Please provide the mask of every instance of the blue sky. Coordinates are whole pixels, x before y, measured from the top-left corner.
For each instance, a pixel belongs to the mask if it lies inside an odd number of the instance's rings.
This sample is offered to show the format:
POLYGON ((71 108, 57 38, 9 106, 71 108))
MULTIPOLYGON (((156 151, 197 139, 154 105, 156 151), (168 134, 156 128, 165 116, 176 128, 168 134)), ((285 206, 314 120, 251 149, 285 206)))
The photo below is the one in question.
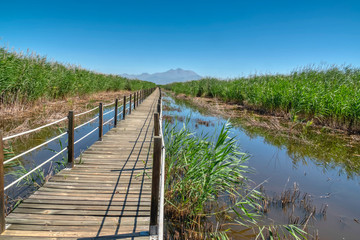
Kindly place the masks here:
POLYGON ((297 67, 313 64, 344 64, 360 67, 360 3, 356 1, 228 1, 191 1, 183 0, 155 1, 141 1, 135 0, 115 1, 21 1, 12 0, 1 2, 0 23, 0 44, 19 50, 29 49, 54 60, 78 65, 98 72, 118 74, 122 73, 137 74, 144 72, 161 72, 173 68, 191 69, 203 76, 212 76, 224 78, 259 73, 286 73, 297 67))

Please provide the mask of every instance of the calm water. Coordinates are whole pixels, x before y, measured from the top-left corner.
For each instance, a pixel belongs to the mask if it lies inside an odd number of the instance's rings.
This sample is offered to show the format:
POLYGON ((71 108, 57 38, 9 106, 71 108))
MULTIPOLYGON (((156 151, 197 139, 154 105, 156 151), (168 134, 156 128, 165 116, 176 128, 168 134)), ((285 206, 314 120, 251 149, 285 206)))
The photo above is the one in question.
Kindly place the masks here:
MULTIPOLYGON (((304 133, 300 141, 274 131, 270 131, 259 128, 242 125, 244 119, 227 119, 209 114, 185 101, 175 100, 170 97, 165 97, 165 102, 177 110, 171 111, 164 111, 164 115, 176 116, 180 119, 190 117, 189 127, 198 133, 205 133, 216 134, 218 128, 228 121, 234 126, 232 133, 238 141, 242 151, 247 153, 251 156, 248 162, 249 166, 254 169, 254 173, 248 176, 257 184, 265 182, 264 186, 268 195, 274 195, 292 187, 295 181, 298 185, 301 192, 310 194, 314 206, 319 210, 322 205, 328 205, 326 216, 311 222, 312 230, 318 228, 320 239, 360 239, 360 224, 356 221, 360 220, 360 209, 359 205, 360 193, 359 179, 360 171, 360 146, 349 146, 349 141, 335 135, 304 133), (209 126, 199 125, 197 120, 210 121, 209 126)), ((286 224, 287 219, 284 215, 282 210, 274 208, 270 210, 268 217, 286 224)), ((237 240, 238 237, 237 229, 233 228, 230 235, 237 240)))

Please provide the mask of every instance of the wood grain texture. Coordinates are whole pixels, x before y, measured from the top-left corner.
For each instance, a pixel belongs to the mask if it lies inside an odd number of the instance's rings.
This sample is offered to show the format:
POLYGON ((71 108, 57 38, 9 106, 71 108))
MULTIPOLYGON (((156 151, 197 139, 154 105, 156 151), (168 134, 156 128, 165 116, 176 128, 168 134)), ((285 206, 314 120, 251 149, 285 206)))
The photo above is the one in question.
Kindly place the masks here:
POLYGON ((156 110, 159 93, 157 89, 132 111, 131 115, 126 116, 126 120, 119 121, 116 128, 112 129, 97 142, 75 160, 75 166, 71 169, 65 169, 54 176, 36 192, 27 199, 6 218, 7 229, 0 235, 0 239, 15 239, 19 240, 26 239, 97 239, 149 239, 151 196, 154 121, 153 116, 156 110))

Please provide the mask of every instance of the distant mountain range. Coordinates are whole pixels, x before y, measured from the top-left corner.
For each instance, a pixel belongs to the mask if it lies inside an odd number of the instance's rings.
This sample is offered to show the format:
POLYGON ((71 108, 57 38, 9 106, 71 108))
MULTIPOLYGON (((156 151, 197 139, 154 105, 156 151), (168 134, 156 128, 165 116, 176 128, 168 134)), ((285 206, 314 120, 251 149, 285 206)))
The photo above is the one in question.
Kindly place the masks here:
POLYGON ((123 74, 119 74, 122 76, 131 79, 136 79, 153 82, 160 85, 163 85, 174 82, 182 82, 192 80, 198 80, 202 78, 201 76, 190 70, 184 70, 180 68, 176 68, 178 69, 171 69, 165 72, 151 74, 147 73, 143 73, 139 75, 123 74))

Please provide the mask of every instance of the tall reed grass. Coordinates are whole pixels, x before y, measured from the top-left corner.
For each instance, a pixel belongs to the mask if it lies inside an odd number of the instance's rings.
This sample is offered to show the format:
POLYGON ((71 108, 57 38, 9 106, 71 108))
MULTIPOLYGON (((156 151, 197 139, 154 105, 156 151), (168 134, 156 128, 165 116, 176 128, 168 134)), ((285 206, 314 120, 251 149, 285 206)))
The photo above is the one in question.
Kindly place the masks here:
POLYGON ((171 239, 228 239, 227 228, 221 225, 224 221, 243 226, 244 229, 252 231, 255 239, 268 239, 264 237, 275 232, 280 236, 272 239, 298 239, 306 233, 294 225, 264 225, 259 222, 262 207, 260 203, 264 197, 255 188, 251 188, 246 175, 249 171, 245 163, 249 157, 245 154, 238 151, 239 148, 235 139, 229 137, 231 128, 228 124, 223 126, 217 136, 197 135, 189 131, 185 124, 180 130, 177 124, 172 125, 167 121, 164 132, 166 153, 165 193, 166 203, 165 213, 167 220, 167 228, 171 239))
POLYGON ((218 98, 224 101, 230 101, 242 104, 252 109, 258 110, 269 113, 281 112, 291 117, 298 116, 303 117, 308 120, 313 119, 322 124, 345 128, 350 131, 355 130, 360 132, 360 69, 346 66, 332 66, 328 67, 311 67, 295 70, 291 74, 287 75, 278 74, 272 75, 257 75, 229 80, 220 80, 213 78, 206 78, 196 81, 170 84, 164 87, 178 94, 182 93, 193 96, 201 96, 218 98))
POLYGON ((136 90, 154 87, 155 83, 137 80, 131 80, 115 75, 102 74, 87 70, 78 66, 51 61, 44 57, 29 52, 25 53, 19 53, 8 50, 4 48, 0 48, 0 103, 4 104, 23 103, 28 103, 41 98, 53 99, 60 98, 67 96, 81 95, 103 91, 130 90, 136 90))

